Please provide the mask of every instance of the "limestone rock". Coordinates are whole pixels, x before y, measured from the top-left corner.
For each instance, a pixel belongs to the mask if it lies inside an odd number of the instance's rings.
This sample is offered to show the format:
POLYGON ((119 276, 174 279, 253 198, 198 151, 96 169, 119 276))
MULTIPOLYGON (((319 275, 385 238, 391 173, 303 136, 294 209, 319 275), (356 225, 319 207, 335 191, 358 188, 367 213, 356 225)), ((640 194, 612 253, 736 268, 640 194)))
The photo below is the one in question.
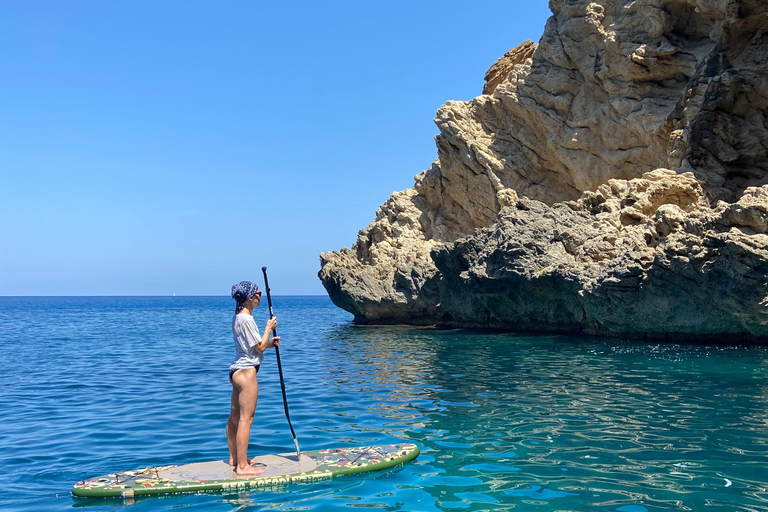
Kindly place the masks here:
POLYGON ((485 94, 467 102, 449 101, 436 112, 438 160, 416 177, 414 187, 394 194, 379 210, 373 223, 361 231, 352 249, 322 254, 320 276, 334 303, 354 313, 357 321, 559 330, 658 337, 725 334, 746 339, 765 337, 766 186, 768 182, 768 4, 763 0, 549 0, 552 12, 538 45, 528 42, 510 51, 487 72, 485 94))
POLYGON ((345 248, 338 252, 321 254, 321 279, 336 305, 354 314, 357 321, 401 321, 411 323, 427 323, 435 317, 434 299, 426 298, 430 288, 429 282, 437 272, 428 252, 438 242, 425 236, 426 228, 431 223, 425 211, 425 199, 412 188, 392 195, 376 212, 376 219, 366 228, 359 232, 357 241, 352 250, 345 248), (422 317, 426 322, 419 322, 422 317))
POLYGON ((496 224, 460 241, 435 247, 432 254, 442 278, 442 312, 452 325, 510 329, 558 331, 674 339, 690 338, 723 340, 768 338, 768 186, 748 189, 740 201, 734 204, 722 202, 710 208, 700 185, 692 173, 677 174, 668 170, 656 170, 632 181, 611 180, 593 193, 586 193, 576 201, 550 205, 524 198, 514 206, 502 208, 496 224))
POLYGON ((483 94, 492 94, 498 85, 506 81, 516 65, 524 63, 529 58, 531 58, 537 46, 533 41, 527 40, 516 47, 510 50, 497 60, 486 73, 485 78, 485 84, 483 88, 483 94))

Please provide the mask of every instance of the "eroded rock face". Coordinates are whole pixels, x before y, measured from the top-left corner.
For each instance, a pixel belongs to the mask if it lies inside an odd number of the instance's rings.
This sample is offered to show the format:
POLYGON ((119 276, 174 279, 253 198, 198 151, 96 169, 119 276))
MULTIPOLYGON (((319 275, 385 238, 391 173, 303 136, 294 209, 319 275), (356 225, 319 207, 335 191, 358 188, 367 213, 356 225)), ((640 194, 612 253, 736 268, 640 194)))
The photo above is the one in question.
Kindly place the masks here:
POLYGON ((414 188, 394 194, 378 211, 375 222, 361 231, 353 248, 321 255, 320 277, 334 302, 355 315, 356 321, 558 330, 655 337, 717 335, 764 337, 767 319, 765 201, 768 174, 768 4, 762 0, 656 0, 616 1, 550 0, 552 13, 538 46, 525 42, 500 59, 487 74, 486 94, 467 102, 449 101, 436 112, 438 160, 416 177, 414 188))
POLYGON ((510 50, 497 60, 486 73, 485 78, 485 83, 482 94, 492 94, 498 86, 505 81, 516 65, 522 64, 528 59, 532 57, 534 52, 538 45, 532 41, 528 40, 510 50))
POLYGON ((737 203, 719 202, 711 209, 698 180, 691 174, 659 169, 634 180, 613 180, 577 200, 550 205, 525 198, 501 211, 495 224, 461 240, 434 248, 432 254, 442 278, 443 296, 442 311, 452 325, 575 332, 660 338, 718 338, 722 340, 767 337, 768 329, 768 186, 748 189, 737 203))

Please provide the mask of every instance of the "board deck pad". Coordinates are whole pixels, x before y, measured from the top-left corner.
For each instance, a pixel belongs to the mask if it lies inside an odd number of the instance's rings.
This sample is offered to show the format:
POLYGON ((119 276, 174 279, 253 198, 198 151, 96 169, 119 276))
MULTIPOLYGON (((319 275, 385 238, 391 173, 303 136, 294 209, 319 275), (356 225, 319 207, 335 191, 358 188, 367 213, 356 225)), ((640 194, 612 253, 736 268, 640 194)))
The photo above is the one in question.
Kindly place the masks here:
POLYGON ((393 444, 388 445, 318 450, 303 452, 300 459, 293 453, 258 456, 251 460, 252 464, 264 470, 264 474, 253 476, 238 476, 224 460, 176 465, 161 466, 110 474, 81 481, 73 486, 72 494, 79 497, 116 497, 131 498, 144 495, 226 490, 256 489, 296 482, 311 482, 346 475, 387 469, 414 459, 420 453, 416 444, 393 444))

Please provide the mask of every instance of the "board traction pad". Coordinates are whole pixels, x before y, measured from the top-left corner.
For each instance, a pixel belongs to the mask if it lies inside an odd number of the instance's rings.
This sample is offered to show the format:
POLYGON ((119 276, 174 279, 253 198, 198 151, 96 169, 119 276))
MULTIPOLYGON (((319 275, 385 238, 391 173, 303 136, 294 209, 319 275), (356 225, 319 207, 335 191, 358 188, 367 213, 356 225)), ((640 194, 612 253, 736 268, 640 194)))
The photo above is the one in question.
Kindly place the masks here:
POLYGON ((346 475, 387 469, 411 460, 419 455, 418 445, 408 443, 376 446, 315 450, 302 453, 300 460, 292 453, 254 457, 251 462, 256 465, 263 464, 264 474, 256 476, 239 476, 234 473, 234 468, 222 460, 216 461, 155 467, 110 474, 81 481, 73 486, 72 494, 79 497, 114 497, 131 498, 135 496, 206 491, 256 489, 298 482, 311 482, 346 475))

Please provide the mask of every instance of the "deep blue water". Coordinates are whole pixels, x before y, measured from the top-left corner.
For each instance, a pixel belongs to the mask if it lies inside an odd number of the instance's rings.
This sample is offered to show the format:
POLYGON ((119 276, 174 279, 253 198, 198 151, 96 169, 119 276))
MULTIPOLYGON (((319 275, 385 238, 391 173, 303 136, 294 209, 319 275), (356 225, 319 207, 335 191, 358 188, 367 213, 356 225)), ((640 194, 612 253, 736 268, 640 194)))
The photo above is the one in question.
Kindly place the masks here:
MULTIPOLYGON (((418 442, 423 452, 417 461, 392 470, 263 492, 215 493, 144 498, 129 506, 120 500, 73 499, 71 484, 87 477, 153 465, 210 460, 227 456, 224 428, 229 405, 227 370, 233 355, 230 324, 233 303, 228 297, 86 297, 0 298, 0 511, 57 511, 83 507, 89 510, 354 510, 360 508, 424 511, 463 509, 470 510, 651 512, 664 510, 721 511, 768 510, 768 351, 765 347, 653 344, 590 337, 538 336, 397 327, 357 327, 325 297, 275 297, 274 306, 283 343, 281 353, 292 420, 303 450, 401 441, 418 442)), ((249 454, 293 451, 293 444, 283 411, 274 354, 271 350, 260 373, 260 396, 249 454)), ((265 306, 254 315, 261 326, 267 318, 265 306)))

